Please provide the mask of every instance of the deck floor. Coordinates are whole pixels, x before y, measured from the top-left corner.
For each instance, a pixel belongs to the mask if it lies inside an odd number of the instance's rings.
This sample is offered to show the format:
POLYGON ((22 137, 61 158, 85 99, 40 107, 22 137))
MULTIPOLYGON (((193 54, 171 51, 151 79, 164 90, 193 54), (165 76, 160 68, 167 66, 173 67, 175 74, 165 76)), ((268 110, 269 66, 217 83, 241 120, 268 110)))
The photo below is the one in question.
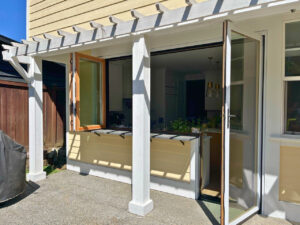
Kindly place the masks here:
MULTIPOLYGON (((46 180, 36 183, 30 183, 27 187, 26 192, 16 199, 10 202, 0 205, 0 225, 15 224, 21 225, 26 224, 111 224, 117 225, 132 224, 137 224, 141 225, 148 224, 164 225, 171 224, 213 224, 217 222, 209 216, 205 204, 189 199, 157 191, 151 191, 151 197, 154 202, 154 210, 145 217, 140 217, 129 213, 126 209, 131 198, 131 186, 127 184, 117 182, 92 176, 79 175, 78 173, 67 171, 64 171, 51 175, 46 180)), ((268 224, 272 225, 277 224, 292 224, 286 221, 272 218, 267 218, 257 215, 245 222, 245 224, 268 224)))

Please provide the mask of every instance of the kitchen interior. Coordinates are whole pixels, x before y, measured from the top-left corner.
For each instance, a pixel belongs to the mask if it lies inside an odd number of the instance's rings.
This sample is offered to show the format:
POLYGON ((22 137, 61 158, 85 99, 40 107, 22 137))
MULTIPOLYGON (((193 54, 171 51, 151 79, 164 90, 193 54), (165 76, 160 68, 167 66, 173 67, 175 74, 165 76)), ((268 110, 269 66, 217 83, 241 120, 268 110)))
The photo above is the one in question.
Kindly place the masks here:
MULTIPOLYGON (((200 139, 199 187, 200 193, 200 201, 219 221, 221 192, 221 182, 222 112, 222 43, 151 53, 151 105, 150 109, 151 125, 151 132, 161 134, 173 134, 179 136, 193 136, 200 139), (204 144, 206 139, 210 138, 209 145, 204 144)), ((257 167, 256 160, 258 152, 257 138, 258 130, 257 125, 258 107, 259 65, 258 58, 259 54, 258 41, 232 32, 231 59, 230 115, 229 178, 229 191, 230 219, 240 215, 255 205, 257 197, 257 167)), ((131 130, 132 122, 132 61, 130 56, 125 58, 113 59, 108 60, 108 128, 119 130, 131 130)))
MULTIPOLYGON (((201 157, 202 167, 200 184, 201 196, 207 196, 215 198, 220 198, 221 142, 222 81, 222 45, 218 44, 207 47, 201 47, 190 49, 181 49, 177 51, 153 53, 151 57, 151 132, 184 135, 192 135, 199 136, 204 135, 210 137, 210 149, 206 149, 202 148, 201 157)), ((109 76, 108 79, 108 93, 108 128, 119 130, 130 130, 132 123, 132 61, 130 56, 125 58, 109 60, 108 65, 109 76)))

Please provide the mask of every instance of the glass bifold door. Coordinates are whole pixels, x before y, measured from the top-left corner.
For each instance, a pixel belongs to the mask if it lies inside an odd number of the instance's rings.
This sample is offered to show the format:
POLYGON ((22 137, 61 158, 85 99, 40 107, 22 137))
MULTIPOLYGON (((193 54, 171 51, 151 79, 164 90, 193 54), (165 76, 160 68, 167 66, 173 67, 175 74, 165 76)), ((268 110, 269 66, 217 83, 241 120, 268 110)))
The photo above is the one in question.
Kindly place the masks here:
POLYGON ((242 221, 259 210, 260 192, 260 129, 261 119, 259 110, 261 91, 260 85, 261 73, 261 41, 259 35, 246 33, 233 25, 232 22, 225 21, 223 25, 223 94, 222 117, 222 147, 221 186, 221 225, 236 224, 242 221))

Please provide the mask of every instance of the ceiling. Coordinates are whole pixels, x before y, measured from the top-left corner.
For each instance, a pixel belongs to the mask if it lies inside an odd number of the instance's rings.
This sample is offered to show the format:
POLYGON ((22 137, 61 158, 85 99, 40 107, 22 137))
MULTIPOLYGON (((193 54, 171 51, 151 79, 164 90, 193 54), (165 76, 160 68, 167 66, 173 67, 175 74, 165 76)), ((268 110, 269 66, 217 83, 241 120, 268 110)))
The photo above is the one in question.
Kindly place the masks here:
MULTIPOLYGON (((166 70, 173 72, 195 73, 199 73, 210 70, 222 70, 222 46, 217 47, 213 47, 201 49, 194 50, 190 50, 178 52, 165 53, 158 55, 151 56, 151 69, 162 68, 166 68, 166 70)), ((116 61, 112 61, 109 63, 116 64, 128 65, 130 66, 132 62, 130 58, 116 61)))
POLYGON ((169 71, 176 72, 203 72, 209 70, 220 70, 222 66, 222 46, 214 47, 202 49, 193 50, 157 55, 151 57, 151 68, 165 68, 169 71))

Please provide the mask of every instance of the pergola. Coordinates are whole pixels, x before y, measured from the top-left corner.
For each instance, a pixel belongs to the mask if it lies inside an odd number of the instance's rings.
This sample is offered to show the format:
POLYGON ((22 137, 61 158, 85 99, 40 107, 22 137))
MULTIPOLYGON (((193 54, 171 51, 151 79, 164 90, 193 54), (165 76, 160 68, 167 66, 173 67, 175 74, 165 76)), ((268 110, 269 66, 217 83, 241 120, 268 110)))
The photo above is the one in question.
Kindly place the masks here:
POLYGON ((67 32, 62 30, 57 31, 58 35, 44 34, 44 38, 38 37, 33 37, 32 40, 24 40, 23 43, 12 43, 12 46, 2 45, 6 50, 2 52, 4 60, 8 61, 16 69, 29 85, 29 170, 28 179, 34 181, 42 180, 47 176, 43 170, 43 105, 42 76, 42 58, 67 53, 72 53, 80 50, 98 48, 102 46, 104 42, 113 41, 113 40, 132 36, 134 40, 132 50, 133 72, 133 124, 132 131, 133 135, 132 186, 132 200, 129 204, 129 211, 140 215, 144 215, 151 211, 153 207, 153 203, 150 197, 150 83, 150 49, 147 40, 146 34, 150 32, 158 32, 162 30, 220 19, 224 20, 229 19, 233 16, 254 11, 260 11, 266 13, 270 12, 270 8, 277 10, 282 4, 298 2, 300 0, 225 0, 210 0, 198 3, 193 0, 186 0, 186 7, 170 10, 165 7, 160 3, 156 3, 157 14, 148 16, 144 16, 134 9, 131 10, 132 20, 128 21, 123 21, 113 16, 108 17, 113 25, 105 26, 94 22, 90 22, 91 29, 89 30, 74 26, 74 33, 67 32), (28 65, 28 71, 21 66, 21 62, 28 65))

